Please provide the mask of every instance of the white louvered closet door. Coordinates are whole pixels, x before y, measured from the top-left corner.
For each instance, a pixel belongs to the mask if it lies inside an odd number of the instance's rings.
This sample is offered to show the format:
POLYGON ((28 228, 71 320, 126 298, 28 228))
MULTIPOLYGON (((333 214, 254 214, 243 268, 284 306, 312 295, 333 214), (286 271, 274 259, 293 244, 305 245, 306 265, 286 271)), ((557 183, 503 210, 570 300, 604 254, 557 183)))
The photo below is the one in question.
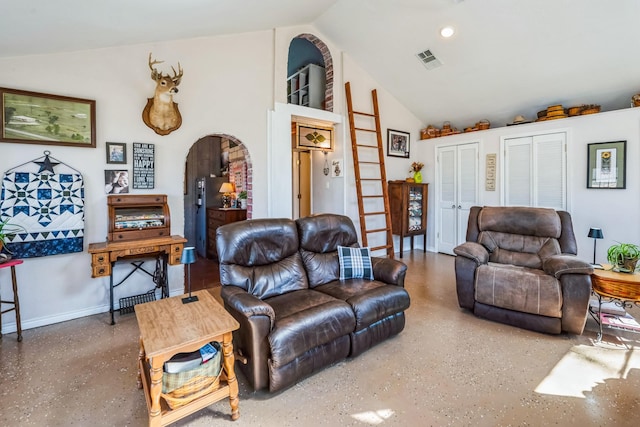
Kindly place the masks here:
POLYGON ((453 249, 459 244, 465 241, 469 211, 471 207, 478 203, 478 143, 439 147, 437 151, 438 167, 438 207, 437 242, 438 252, 453 254, 453 249))
POLYGON ((563 210, 567 210, 567 196, 566 133, 559 133, 508 139, 504 140, 503 179, 503 204, 507 206, 522 206, 545 207, 563 210))

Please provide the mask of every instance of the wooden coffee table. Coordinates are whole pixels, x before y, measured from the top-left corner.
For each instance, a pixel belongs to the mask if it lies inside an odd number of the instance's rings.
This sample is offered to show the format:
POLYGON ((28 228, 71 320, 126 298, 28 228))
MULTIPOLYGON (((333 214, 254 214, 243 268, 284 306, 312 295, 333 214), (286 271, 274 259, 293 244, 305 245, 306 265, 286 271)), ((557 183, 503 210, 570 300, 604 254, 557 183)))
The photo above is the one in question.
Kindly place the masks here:
POLYGON ((239 329, 239 324, 214 298, 207 290, 192 293, 198 297, 198 301, 184 304, 181 296, 135 305, 135 311, 140 331, 140 348, 138 366, 138 387, 143 388, 149 413, 149 426, 161 426, 169 424, 224 398, 229 397, 231 409, 231 419, 236 420, 239 416, 238 385, 234 370, 234 360, 232 340, 232 331, 239 329), (164 363, 177 353, 195 351, 211 341, 221 342, 223 353, 223 371, 221 377, 220 387, 210 393, 176 409, 170 409, 161 397, 163 369, 164 363))

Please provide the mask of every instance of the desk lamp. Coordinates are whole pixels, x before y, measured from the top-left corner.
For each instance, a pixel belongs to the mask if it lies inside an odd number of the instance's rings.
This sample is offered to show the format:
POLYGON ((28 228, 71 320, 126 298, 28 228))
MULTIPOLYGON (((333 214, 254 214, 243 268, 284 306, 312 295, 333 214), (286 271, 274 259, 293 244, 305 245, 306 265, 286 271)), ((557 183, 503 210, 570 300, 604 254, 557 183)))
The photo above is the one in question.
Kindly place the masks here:
POLYGON ((588 237, 593 238, 594 240, 594 250, 593 263, 595 266, 596 262, 596 244, 598 239, 602 239, 603 237, 603 233, 601 229, 599 228, 590 228, 588 235, 588 237))
POLYGON ((219 193, 223 193, 222 199, 223 203, 223 208, 230 208, 231 204, 231 193, 235 192, 234 184, 230 182, 226 182, 221 185, 221 186, 219 190, 219 193))
POLYGON ((187 265, 187 269, 188 285, 189 296, 182 299, 183 304, 189 303, 193 302, 198 301, 198 296, 191 296, 191 281, 190 268, 191 264, 196 263, 195 248, 193 247, 184 247, 181 258, 181 263, 187 265))

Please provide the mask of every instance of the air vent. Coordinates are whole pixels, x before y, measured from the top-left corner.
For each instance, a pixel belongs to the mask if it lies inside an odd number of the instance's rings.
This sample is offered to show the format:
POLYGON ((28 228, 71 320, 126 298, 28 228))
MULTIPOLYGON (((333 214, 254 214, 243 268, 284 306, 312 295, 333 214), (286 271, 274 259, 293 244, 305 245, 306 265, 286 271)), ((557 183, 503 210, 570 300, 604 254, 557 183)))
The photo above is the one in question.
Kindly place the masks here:
POLYGON ((416 55, 418 58, 428 70, 431 70, 440 67, 443 63, 435 57, 431 51, 427 49, 424 51, 417 54, 416 55))

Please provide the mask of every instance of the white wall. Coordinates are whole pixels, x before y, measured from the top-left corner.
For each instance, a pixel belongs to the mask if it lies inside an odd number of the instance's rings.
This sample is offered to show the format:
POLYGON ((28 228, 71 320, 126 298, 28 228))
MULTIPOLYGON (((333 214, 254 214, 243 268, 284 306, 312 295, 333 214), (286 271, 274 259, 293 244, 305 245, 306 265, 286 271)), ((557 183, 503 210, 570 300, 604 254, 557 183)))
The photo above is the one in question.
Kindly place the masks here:
MULTIPOLYGON (((246 146, 253 160, 253 205, 255 217, 266 216, 267 198, 267 112, 273 106, 273 30, 225 37, 204 38, 59 54, 0 59, 0 86, 25 90, 93 99, 97 102, 97 149, 9 143, 0 143, 0 172, 42 156, 45 150, 51 151, 51 155, 82 172, 85 180, 85 250, 89 243, 105 241, 107 232, 107 211, 103 169, 114 169, 105 160, 105 142, 127 142, 131 160, 131 142, 154 143, 156 152, 156 188, 152 190, 131 190, 137 193, 160 193, 169 195, 172 234, 182 234, 184 226, 183 199, 184 164, 190 146, 203 136, 214 133, 233 135, 246 146), (175 98, 183 117, 182 127, 168 136, 158 136, 142 122, 141 113, 155 86, 146 61, 151 50, 155 58, 166 62, 158 67, 166 72, 179 61, 184 70, 180 91, 175 98)), ((24 264, 16 268, 18 280, 23 328, 29 328, 108 310, 109 278, 91 279, 91 259, 87 252, 80 253, 27 259, 24 264)), ((152 286, 148 276, 138 272, 115 291, 115 299, 145 292, 152 286)), ((183 266, 169 267, 169 280, 172 293, 179 293, 183 285, 183 266)), ((9 271, 0 270, 1 297, 11 295, 9 271)), ((118 264, 114 273, 116 282, 129 271, 128 264, 118 264)), ((3 332, 16 330, 12 315, 3 318, 3 332)))
MULTIPOLYGON (((480 205, 500 205, 500 185, 499 164, 496 191, 484 191, 485 155, 496 152, 500 163, 500 137, 516 137, 542 133, 567 132, 568 184, 568 210, 571 214, 578 245, 578 256, 587 261, 593 261, 593 240, 586 237, 590 227, 601 227, 605 238, 597 243, 597 262, 606 262, 606 249, 616 241, 640 243, 640 226, 637 221, 640 216, 640 169, 637 162, 640 158, 640 108, 615 111, 494 129, 419 141, 419 158, 425 163, 424 182, 435 183, 435 155, 437 146, 473 142, 480 142, 480 205), (626 189, 587 189, 587 144, 627 140, 626 189)), ((430 220, 428 226, 428 249, 436 250, 435 227, 434 221, 430 220)), ((429 218, 435 218, 435 200, 430 197, 429 218)), ((435 186, 431 190, 431 196, 435 196, 435 186)))

